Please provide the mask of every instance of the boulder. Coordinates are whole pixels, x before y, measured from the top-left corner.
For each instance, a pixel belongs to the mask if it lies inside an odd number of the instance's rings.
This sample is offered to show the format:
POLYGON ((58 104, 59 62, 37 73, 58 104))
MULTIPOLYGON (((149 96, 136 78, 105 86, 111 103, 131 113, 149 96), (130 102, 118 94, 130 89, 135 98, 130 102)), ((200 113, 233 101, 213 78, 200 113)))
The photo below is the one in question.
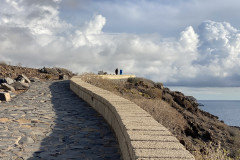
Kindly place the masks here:
POLYGON ((160 89, 163 90, 164 88, 162 83, 159 82, 155 84, 155 87, 160 89))
POLYGON ((29 84, 27 83, 23 83, 18 81, 16 82, 15 82, 11 85, 13 86, 15 90, 24 90, 29 88, 29 84))
POLYGON ((0 92, 0 101, 10 101, 11 99, 11 97, 9 93, 4 92, 0 92))
POLYGON ((21 82, 24 83, 31 83, 31 82, 28 78, 28 77, 23 74, 22 74, 18 76, 16 80, 21 82))
POLYGON ((191 103, 191 101, 196 102, 197 102, 197 99, 195 97, 191 96, 186 96, 186 99, 190 101, 191 103))
POLYGON ((47 68, 43 67, 45 68, 39 69, 40 74, 41 73, 45 73, 49 74, 58 75, 59 73, 57 69, 58 68, 47 68))
POLYGON ((6 83, 2 83, 1 86, 2 89, 13 92, 15 91, 14 87, 13 87, 6 83))
POLYGON ((68 80, 69 79, 67 75, 59 75, 59 80, 68 80))
POLYGON ((14 80, 12 78, 8 77, 6 77, 5 80, 6 83, 10 85, 14 83, 14 80))
POLYGON ((42 73, 46 73, 45 67, 43 68, 38 69, 39 72, 42 73))

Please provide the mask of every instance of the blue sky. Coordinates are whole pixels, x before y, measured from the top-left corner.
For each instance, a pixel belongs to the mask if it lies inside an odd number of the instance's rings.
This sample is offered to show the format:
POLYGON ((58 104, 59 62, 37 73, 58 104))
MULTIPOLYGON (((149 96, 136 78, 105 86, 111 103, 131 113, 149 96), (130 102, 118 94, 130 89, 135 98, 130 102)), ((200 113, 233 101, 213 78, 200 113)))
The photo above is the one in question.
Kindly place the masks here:
POLYGON ((103 70, 113 74, 116 67, 121 68, 125 74, 136 74, 137 76, 149 78, 155 81, 162 82, 167 86, 206 87, 239 87, 240 74, 239 70, 240 64, 240 23, 239 18, 240 0, 177 0, 173 1, 165 0, 48 0, 0 0, 0 61, 4 61, 10 64, 16 64, 20 63, 26 66, 33 67, 51 66, 64 67, 78 73, 89 72, 95 72, 103 70))
POLYGON ((149 33, 157 33, 161 35, 172 36, 176 36, 188 26, 192 26, 196 27, 204 21, 209 20, 219 21, 221 22, 226 21, 239 28, 239 23, 237 20, 238 15, 239 3, 237 0, 229 0, 231 1, 223 0, 219 1, 215 0, 176 0, 172 1, 166 0, 102 0, 71 0, 69 1, 63 1, 60 9, 61 11, 60 16, 77 25, 80 25, 91 18, 95 14, 100 14, 107 18, 107 24, 104 26, 103 31, 110 32, 119 32, 144 34, 149 33))

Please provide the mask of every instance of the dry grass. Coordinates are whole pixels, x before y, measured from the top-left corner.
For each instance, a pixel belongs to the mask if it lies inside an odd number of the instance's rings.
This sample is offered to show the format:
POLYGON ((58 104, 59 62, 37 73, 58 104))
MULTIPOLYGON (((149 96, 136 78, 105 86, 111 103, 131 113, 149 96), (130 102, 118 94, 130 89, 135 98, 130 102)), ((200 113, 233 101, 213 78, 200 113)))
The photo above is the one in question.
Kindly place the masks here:
POLYGON ((206 152, 205 154, 201 154, 197 156, 196 155, 196 159, 207 160, 232 160, 232 158, 228 157, 228 152, 226 150, 222 149, 221 145, 219 142, 218 146, 214 147, 213 146, 212 144, 205 145, 205 152, 206 152))
POLYGON ((235 146, 233 150, 234 150, 233 152, 235 157, 240 160, 240 136, 239 131, 240 133, 240 128, 230 127, 229 128, 229 133, 233 136, 233 140, 234 146, 235 146))
POLYGON ((180 114, 177 110, 173 108, 167 103, 161 100, 142 99, 133 99, 132 101, 149 113, 149 114, 153 116, 153 118, 159 122, 161 124, 170 129, 172 130, 170 131, 176 131, 176 132, 183 129, 183 127, 187 125, 187 123, 182 114, 180 114))

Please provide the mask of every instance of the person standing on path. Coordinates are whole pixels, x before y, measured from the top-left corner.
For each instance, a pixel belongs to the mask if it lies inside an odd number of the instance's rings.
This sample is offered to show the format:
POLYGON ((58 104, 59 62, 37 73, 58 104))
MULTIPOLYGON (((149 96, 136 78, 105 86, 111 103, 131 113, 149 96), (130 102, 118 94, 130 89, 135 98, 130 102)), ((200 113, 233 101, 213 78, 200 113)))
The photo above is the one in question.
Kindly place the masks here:
POLYGON ((121 68, 120 70, 120 74, 121 76, 123 72, 121 68))
POLYGON ((116 68, 115 73, 117 76, 118 74, 118 68, 116 68))

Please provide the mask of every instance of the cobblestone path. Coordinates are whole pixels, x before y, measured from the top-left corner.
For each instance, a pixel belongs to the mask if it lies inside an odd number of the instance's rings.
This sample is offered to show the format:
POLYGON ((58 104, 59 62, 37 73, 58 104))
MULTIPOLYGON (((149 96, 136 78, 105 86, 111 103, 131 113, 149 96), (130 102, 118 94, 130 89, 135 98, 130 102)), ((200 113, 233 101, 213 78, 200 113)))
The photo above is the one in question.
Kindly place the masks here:
POLYGON ((92 160, 109 159, 116 160, 121 159, 120 152, 116 138, 109 126, 101 116, 73 93, 69 88, 69 81, 59 81, 55 82, 34 82, 28 91, 14 98, 9 102, 0 103, 0 160, 70 160, 75 159, 79 160, 86 159, 92 160))

